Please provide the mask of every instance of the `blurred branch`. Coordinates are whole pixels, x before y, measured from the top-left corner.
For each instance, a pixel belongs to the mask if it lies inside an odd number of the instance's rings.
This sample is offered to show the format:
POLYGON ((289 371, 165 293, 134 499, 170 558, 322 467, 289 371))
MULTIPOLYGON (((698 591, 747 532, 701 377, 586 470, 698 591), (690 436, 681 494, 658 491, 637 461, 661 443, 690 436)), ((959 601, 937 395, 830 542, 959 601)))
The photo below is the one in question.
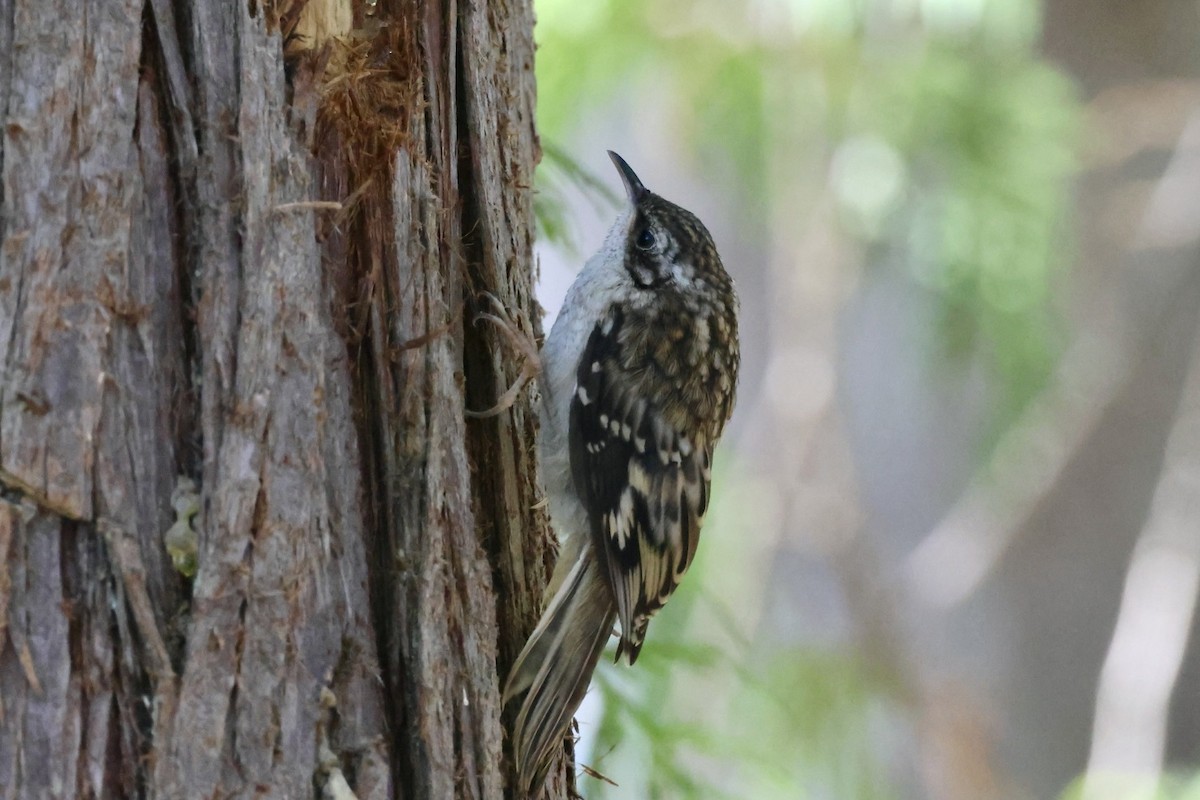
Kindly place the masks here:
POLYGON ((1131 361, 1118 342, 1103 335, 1083 338, 1063 356, 1054 382, 1006 432, 986 467, 976 474, 958 501, 908 556, 903 575, 911 594, 931 607, 947 608, 964 601, 985 581, 1017 538, 1022 526, 1039 502, 1051 492, 1075 452, 1085 442, 1128 377, 1131 361))
POLYGON ((1200 517, 1200 336, 1198 332, 1177 416, 1168 439, 1163 469, 1154 494, 1150 515, 1138 541, 1128 571, 1114 633, 1102 671, 1097 695, 1092 745, 1083 797, 1088 800, 1112 796, 1095 781, 1099 770, 1139 773, 1151 795, 1163 765, 1170 700, 1186 649, 1200 586, 1200 539, 1196 535, 1196 522, 1200 517))
MULTIPOLYGON (((1110 334, 1107 320, 1085 335, 1063 356, 1056 379, 1011 428, 998 445, 990 462, 974 477, 961 497, 910 555, 905 566, 905 581, 913 595, 933 607, 948 608, 965 600, 987 579, 1010 549, 1031 513, 1053 490, 1072 457, 1085 442, 1129 376, 1135 354, 1143 348, 1144 342, 1123 343, 1110 334)), ((1167 241, 1176 246, 1200 238, 1194 204, 1186 199, 1200 196, 1200 112, 1193 113, 1179 138, 1173 155, 1144 212, 1132 247, 1154 247, 1167 241), (1180 218, 1181 212, 1191 214, 1186 222, 1180 218)), ((1189 274, 1182 273, 1174 279, 1181 284, 1189 274)))
MULTIPOLYGON (((967 797, 983 800, 1004 796, 1004 779, 991 764, 991 743, 970 698, 933 673, 931 662, 913 649, 918 639, 911 635, 908 599, 889 579, 876 545, 866 533, 853 456, 837 406, 833 380, 823 381, 820 376, 833 374, 837 308, 861 270, 861 256, 838 235, 835 200, 828 187, 813 200, 807 226, 798 237, 789 225, 776 226, 784 235, 774 275, 777 303, 774 313, 775 337, 804 355, 802 366, 779 356, 769 369, 767 383, 782 379, 776 373, 805 376, 808 388, 789 382, 766 394, 772 400, 760 411, 765 433, 779 444, 763 449, 777 460, 771 474, 779 497, 786 498, 785 518, 802 521, 806 546, 826 558, 836 576, 850 616, 857 653, 869 672, 871 683, 885 690, 912 723, 912 752, 922 796, 937 800, 967 797)), ((770 558, 799 545, 790 536, 775 543, 764 555, 770 558)))

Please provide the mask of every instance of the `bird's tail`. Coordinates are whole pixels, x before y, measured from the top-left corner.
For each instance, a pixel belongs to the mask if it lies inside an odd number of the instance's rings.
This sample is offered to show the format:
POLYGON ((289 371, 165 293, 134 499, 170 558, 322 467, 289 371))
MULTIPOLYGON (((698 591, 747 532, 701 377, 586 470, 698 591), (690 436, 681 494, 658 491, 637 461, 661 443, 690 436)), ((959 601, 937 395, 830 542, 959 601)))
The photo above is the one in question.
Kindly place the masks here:
POLYGON ((519 791, 531 793, 544 779, 554 754, 560 749, 568 726, 584 696, 599 657, 612 631, 615 619, 615 604, 592 548, 585 545, 576 558, 561 558, 550 587, 557 586, 545 611, 511 670, 504 692, 504 704, 517 708, 512 739, 514 756, 520 783, 519 791))

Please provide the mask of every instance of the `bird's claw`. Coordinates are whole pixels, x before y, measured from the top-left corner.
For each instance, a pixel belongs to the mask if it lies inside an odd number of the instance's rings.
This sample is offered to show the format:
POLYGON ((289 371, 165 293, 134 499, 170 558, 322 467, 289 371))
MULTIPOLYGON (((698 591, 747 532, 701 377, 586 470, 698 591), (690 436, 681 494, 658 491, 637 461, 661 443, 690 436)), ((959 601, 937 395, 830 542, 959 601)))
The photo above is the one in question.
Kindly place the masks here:
POLYGON ((512 407, 523 388, 541 372, 541 366, 539 350, 536 342, 532 336, 521 329, 519 323, 513 320, 507 309, 496 296, 489 292, 483 292, 482 296, 487 299, 496 313, 480 312, 475 318, 475 323, 485 320, 493 324, 514 349, 523 356, 521 371, 514 383, 502 394, 494 406, 482 411, 465 410, 468 417, 480 419, 493 417, 512 407))

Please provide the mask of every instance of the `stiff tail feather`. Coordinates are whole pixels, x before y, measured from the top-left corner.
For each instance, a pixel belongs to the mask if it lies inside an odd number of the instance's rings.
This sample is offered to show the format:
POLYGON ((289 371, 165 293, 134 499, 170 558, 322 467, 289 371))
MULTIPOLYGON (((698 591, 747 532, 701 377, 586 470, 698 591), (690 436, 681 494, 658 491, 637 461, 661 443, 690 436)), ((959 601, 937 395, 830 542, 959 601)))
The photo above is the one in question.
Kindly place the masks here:
POLYGON ((517 707, 512 740, 514 756, 522 792, 532 793, 544 780, 553 757, 560 748, 570 722, 583 698, 600 655, 612 631, 616 612, 611 593, 591 548, 585 546, 577 558, 561 562, 555 573, 566 569, 566 575, 556 575, 551 585, 558 587, 541 618, 511 670, 504 692, 504 704, 517 707))

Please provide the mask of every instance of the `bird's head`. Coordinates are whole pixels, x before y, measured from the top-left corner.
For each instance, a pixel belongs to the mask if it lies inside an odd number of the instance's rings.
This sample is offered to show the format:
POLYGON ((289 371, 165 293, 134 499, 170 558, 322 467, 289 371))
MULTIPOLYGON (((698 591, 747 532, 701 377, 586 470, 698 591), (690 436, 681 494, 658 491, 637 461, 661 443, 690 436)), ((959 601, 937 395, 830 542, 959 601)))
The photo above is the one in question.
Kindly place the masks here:
POLYGON ((673 289, 686 293, 731 292, 731 282, 723 267, 710 233, 700 220, 692 213, 647 189, 627 162, 616 153, 609 151, 609 155, 621 176, 631 208, 624 217, 622 252, 624 265, 634 285, 643 290, 673 289))

